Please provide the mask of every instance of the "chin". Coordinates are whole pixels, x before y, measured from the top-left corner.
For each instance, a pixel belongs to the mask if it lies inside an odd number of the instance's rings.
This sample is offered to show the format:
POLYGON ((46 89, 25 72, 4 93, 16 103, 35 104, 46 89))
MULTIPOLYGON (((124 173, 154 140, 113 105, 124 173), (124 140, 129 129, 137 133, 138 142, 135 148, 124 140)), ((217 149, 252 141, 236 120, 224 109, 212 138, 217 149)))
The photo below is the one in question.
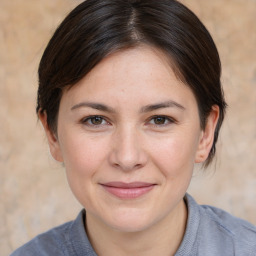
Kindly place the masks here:
POLYGON ((152 223, 144 223, 138 222, 138 223, 134 221, 125 221, 127 222, 119 223, 114 223, 112 227, 114 229, 122 233, 134 233, 141 232, 148 229, 151 225, 150 224, 152 223))
POLYGON ((146 215, 145 213, 139 212, 136 213, 127 211, 126 213, 115 215, 114 213, 112 216, 111 221, 104 220, 106 224, 110 227, 120 232, 129 233, 140 232, 145 230, 152 226, 154 222, 153 219, 155 218, 146 215))

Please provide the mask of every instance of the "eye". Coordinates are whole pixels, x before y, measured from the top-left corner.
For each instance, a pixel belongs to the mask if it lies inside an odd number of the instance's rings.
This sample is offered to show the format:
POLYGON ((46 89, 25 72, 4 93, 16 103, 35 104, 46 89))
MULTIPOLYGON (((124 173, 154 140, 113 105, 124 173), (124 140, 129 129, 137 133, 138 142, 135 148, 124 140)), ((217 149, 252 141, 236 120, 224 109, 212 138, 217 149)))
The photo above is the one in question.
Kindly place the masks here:
POLYGON ((167 120, 165 117, 162 117, 161 116, 153 118, 153 120, 154 124, 161 125, 165 124, 167 120))
POLYGON ((149 124, 152 124, 158 126, 163 126, 176 122, 173 119, 165 116, 155 116, 149 120, 149 124))
POLYGON ((91 117, 84 118, 82 121, 83 124, 90 126, 94 126, 105 125, 110 124, 101 116, 89 116, 91 117))

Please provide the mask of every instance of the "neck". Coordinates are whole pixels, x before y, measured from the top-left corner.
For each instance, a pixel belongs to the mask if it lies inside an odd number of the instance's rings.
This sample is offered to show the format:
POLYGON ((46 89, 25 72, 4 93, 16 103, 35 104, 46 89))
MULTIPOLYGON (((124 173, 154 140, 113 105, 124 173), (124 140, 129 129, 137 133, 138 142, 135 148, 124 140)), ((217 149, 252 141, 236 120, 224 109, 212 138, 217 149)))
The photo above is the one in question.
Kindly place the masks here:
POLYGON ((96 217, 88 213, 86 217, 86 226, 89 239, 98 256, 110 256, 115 255, 126 256, 130 255, 137 256, 141 256, 145 255, 149 256, 154 255, 174 255, 176 251, 177 251, 182 240, 185 232, 187 217, 187 209, 184 201, 182 200, 179 204, 173 211, 173 212, 155 224, 150 227, 138 232, 124 232, 113 229, 110 227, 101 223, 96 217))

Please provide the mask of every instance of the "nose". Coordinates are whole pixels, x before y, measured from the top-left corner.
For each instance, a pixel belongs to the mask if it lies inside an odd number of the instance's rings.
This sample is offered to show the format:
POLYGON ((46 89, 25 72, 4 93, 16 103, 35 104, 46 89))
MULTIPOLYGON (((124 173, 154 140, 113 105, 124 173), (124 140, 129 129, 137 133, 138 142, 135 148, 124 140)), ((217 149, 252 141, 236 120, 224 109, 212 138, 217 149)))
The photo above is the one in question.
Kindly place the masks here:
POLYGON ((111 165, 124 171, 130 171, 135 170, 141 168, 146 165, 147 159, 148 158, 142 142, 142 137, 139 133, 135 128, 124 128, 115 133, 114 137, 112 141, 112 149, 110 155, 110 161, 111 165))

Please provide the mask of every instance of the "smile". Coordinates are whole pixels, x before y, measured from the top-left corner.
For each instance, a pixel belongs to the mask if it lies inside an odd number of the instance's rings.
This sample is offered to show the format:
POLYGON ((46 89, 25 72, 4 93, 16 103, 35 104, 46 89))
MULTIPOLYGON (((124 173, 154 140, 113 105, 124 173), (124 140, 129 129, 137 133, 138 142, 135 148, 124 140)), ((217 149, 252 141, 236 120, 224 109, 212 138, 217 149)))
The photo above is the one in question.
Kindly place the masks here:
POLYGON ((125 183, 121 182, 108 182, 110 183, 101 184, 102 187, 109 193, 121 199, 134 199, 139 197, 147 193, 153 189, 156 184, 140 182, 125 183))

